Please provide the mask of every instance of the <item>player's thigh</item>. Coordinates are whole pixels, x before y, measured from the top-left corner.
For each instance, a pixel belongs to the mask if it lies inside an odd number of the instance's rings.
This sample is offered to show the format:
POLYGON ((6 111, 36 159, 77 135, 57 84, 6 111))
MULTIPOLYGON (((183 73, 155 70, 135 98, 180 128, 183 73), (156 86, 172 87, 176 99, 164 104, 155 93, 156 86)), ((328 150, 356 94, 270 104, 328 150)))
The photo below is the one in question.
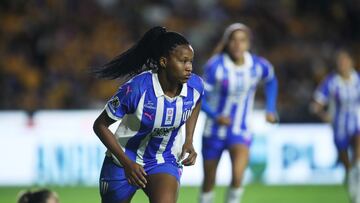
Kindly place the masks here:
POLYGON ((352 140, 352 147, 354 151, 354 159, 356 160, 360 160, 360 132, 359 132, 356 134, 355 135, 352 140))
POLYGON ((150 203, 176 203, 179 187, 179 183, 176 178, 172 175, 165 173, 156 173, 158 174, 153 174, 148 176, 148 182, 146 186, 147 187, 143 189, 146 195, 149 197, 150 203))
POLYGON ((249 157, 249 148, 247 145, 241 144, 233 144, 235 145, 231 145, 231 146, 229 149, 230 158, 231 158, 233 172, 239 172, 244 171, 247 166, 249 157))

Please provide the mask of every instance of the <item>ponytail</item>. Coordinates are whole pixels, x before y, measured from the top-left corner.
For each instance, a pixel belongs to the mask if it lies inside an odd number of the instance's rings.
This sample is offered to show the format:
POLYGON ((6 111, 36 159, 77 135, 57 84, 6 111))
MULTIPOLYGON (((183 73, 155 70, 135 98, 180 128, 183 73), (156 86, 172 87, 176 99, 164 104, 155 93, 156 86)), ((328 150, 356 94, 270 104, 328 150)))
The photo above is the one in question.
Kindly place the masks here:
POLYGON ((112 79, 135 75, 147 70, 153 69, 157 69, 159 60, 161 56, 165 56, 176 46, 182 44, 190 44, 181 34, 174 32, 168 32, 164 27, 156 26, 151 29, 145 33, 141 39, 134 45, 129 49, 102 66, 101 66, 93 71, 96 76, 100 78, 105 78, 112 79))

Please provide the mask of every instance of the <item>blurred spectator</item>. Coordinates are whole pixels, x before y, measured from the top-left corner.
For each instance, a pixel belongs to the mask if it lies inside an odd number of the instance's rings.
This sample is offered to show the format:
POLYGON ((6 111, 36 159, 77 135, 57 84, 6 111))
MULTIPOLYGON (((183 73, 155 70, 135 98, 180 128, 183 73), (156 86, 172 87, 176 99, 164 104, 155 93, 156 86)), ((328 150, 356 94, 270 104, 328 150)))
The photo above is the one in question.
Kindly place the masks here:
POLYGON ((32 191, 20 192, 17 203, 60 203, 57 193, 47 189, 40 189, 42 190, 32 191))
MULTIPOLYGON (((92 67, 102 64, 127 48, 150 27, 159 24, 184 34, 193 44, 195 51, 194 72, 201 74, 203 65, 211 53, 211 49, 221 36, 217 30, 222 30, 231 22, 243 22, 250 26, 257 41, 253 44, 253 52, 262 55, 272 61, 279 80, 279 94, 278 109, 282 122, 307 122, 318 121, 308 112, 308 104, 311 98, 311 91, 331 68, 330 64, 332 52, 339 45, 347 45, 355 57, 355 64, 359 64, 360 54, 360 1, 334 1, 288 0, 282 1, 240 0, 196 0, 192 1, 164 0, 149 1, 141 0, 67 0, 63 1, 45 0, 28 1, 22 0, 2 0, 0 4, 0 84, 2 88, 0 95, 0 109, 25 109, 31 111, 38 109, 75 109, 102 108, 106 100, 118 87, 120 81, 97 81, 88 74, 92 67)), ((263 106, 264 97, 260 94, 257 101, 257 105, 263 106)))

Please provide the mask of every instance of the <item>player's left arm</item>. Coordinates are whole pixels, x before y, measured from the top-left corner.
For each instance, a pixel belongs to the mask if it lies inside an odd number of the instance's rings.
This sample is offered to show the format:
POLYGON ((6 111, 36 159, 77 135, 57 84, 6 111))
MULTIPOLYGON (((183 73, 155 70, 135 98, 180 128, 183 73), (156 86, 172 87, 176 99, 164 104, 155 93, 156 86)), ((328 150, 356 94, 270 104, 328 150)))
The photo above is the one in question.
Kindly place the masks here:
POLYGON ((278 91, 278 83, 274 70, 273 66, 266 59, 262 59, 259 61, 261 61, 263 72, 262 77, 265 82, 265 86, 266 104, 266 120, 271 123, 273 123, 278 122, 278 118, 276 110, 276 103, 278 91))
POLYGON ((266 120, 269 122, 273 123, 278 122, 278 117, 276 111, 276 102, 277 98, 278 84, 277 79, 275 76, 270 80, 268 80, 265 84, 266 103, 266 120))
POLYGON ((186 122, 185 129, 186 134, 185 141, 182 148, 181 158, 180 159, 182 160, 188 152, 188 156, 181 163, 186 166, 194 165, 196 160, 197 154, 194 148, 193 143, 193 136, 196 124, 201 107, 201 100, 199 100, 196 105, 192 112, 192 113, 186 122))

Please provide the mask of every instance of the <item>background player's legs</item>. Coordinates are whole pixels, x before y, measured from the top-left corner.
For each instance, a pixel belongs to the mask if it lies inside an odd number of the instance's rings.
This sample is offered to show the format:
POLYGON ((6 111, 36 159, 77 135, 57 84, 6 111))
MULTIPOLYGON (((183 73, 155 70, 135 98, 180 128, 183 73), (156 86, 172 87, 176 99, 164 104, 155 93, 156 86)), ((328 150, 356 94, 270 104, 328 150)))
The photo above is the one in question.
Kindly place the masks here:
POLYGON ((208 192, 212 190, 213 190, 215 184, 216 174, 218 164, 219 160, 218 159, 216 160, 204 160, 203 165, 204 179, 202 187, 202 191, 204 192, 208 192))
POLYGON ((243 192, 242 184, 244 173, 248 164, 249 151, 248 146, 247 146, 243 144, 235 144, 237 145, 232 145, 229 151, 232 164, 232 179, 230 187, 227 195, 227 199, 226 202, 229 203, 239 203, 241 199, 243 192))
POLYGON ((148 182, 146 186, 147 187, 143 189, 146 195, 149 197, 150 203, 175 203, 177 199, 178 194, 179 184, 177 180, 174 176, 168 174, 160 173, 156 173, 158 174, 149 175, 148 178, 148 182))
POLYGON ((213 189, 215 184, 217 167, 218 165, 219 159, 213 159, 209 160, 204 160, 203 163, 203 172, 204 176, 202 186, 202 191, 200 197, 200 203, 212 203, 214 198, 213 189))
POLYGON ((202 147, 203 165, 203 172, 204 176, 200 195, 200 203, 213 203, 214 201, 214 188, 216 179, 216 175, 217 167, 223 151, 225 148, 225 142, 226 141, 215 138, 207 138, 203 137, 202 147))
POLYGON ((338 152, 339 160, 343 165, 347 175, 348 175, 349 172, 351 167, 351 164, 349 156, 348 151, 347 149, 338 149, 338 152))
POLYGON ((353 143, 354 155, 354 163, 358 165, 360 164, 360 134, 358 134, 358 135, 354 137, 353 143))
POLYGON ((350 195, 352 199, 353 203, 360 203, 360 135, 355 135, 357 136, 354 136, 352 141, 353 157, 353 163, 352 168, 349 175, 349 189, 350 195))

